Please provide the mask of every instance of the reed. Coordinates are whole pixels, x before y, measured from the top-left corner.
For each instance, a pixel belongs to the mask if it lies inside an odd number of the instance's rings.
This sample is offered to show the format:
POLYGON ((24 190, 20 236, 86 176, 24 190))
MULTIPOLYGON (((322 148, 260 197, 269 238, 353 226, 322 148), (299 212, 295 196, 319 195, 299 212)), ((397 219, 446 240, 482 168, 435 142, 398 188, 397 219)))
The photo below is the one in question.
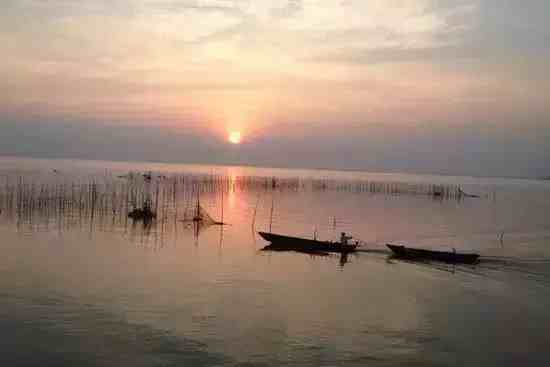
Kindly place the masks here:
MULTIPOLYGON (((151 179, 145 179, 142 174, 132 173, 122 179, 110 174, 88 178, 45 180, 21 176, 14 177, 6 176, 0 190, 0 214, 11 220, 23 225, 40 226, 48 226, 54 223, 65 226, 77 223, 81 226, 83 222, 109 223, 126 226, 128 222, 128 214, 133 210, 146 207, 153 209, 156 216, 154 225, 160 225, 161 231, 169 223, 176 223, 180 215, 192 206, 198 195, 209 194, 204 196, 217 201, 228 193, 239 191, 255 193, 258 197, 254 211, 254 219, 260 197, 262 193, 291 191, 336 192, 348 192, 358 194, 395 195, 415 195, 446 200, 461 200, 462 193, 458 185, 400 182, 387 182, 371 180, 345 180, 289 177, 283 178, 256 176, 227 176, 211 174, 178 174, 167 177, 153 174, 151 179)), ((215 213, 219 213, 224 209, 220 207, 215 213)))

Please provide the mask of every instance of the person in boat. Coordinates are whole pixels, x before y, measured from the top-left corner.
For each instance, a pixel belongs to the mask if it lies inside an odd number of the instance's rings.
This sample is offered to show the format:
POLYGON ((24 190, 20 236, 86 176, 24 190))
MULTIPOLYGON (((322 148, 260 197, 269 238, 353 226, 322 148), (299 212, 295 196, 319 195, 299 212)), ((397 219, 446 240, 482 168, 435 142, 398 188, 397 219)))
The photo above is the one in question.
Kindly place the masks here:
POLYGON ((345 232, 341 232, 340 241, 341 244, 344 245, 348 245, 348 240, 352 239, 354 237, 350 236, 347 236, 345 232))

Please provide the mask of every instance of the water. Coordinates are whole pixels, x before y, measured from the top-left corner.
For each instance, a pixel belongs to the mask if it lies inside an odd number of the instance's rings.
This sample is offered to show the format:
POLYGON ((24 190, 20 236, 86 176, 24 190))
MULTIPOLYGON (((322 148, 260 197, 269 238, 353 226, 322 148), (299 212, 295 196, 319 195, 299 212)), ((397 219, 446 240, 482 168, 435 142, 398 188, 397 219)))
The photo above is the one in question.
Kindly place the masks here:
POLYGON ((5 366, 277 366, 510 365, 548 365, 550 286, 550 184, 540 181, 349 172, 73 161, 2 158, 0 164, 2 256, 0 262, 0 365, 5 366), (273 232, 333 239, 343 230, 366 242, 367 251, 345 258, 260 250, 267 244, 254 233, 268 228, 273 201, 273 232), (64 195, 70 197, 71 185, 97 183, 99 196, 92 220, 89 211, 50 202, 47 209, 7 207, 6 185, 26 184, 67 190, 64 195), (158 218, 152 225, 133 224, 126 218, 123 206, 116 206, 114 213, 104 192, 116 191, 121 204, 128 180, 116 177, 133 170, 167 176, 137 187, 153 194, 161 180, 158 218), (409 263, 390 258, 385 249, 385 242, 402 242, 427 247, 481 252, 483 261, 475 267, 409 263), (369 181, 386 184, 457 185, 481 198, 441 199, 420 193, 391 194, 357 190, 358 183, 369 181), (212 226, 196 231, 192 224, 180 221, 186 209, 195 205, 199 190, 201 203, 217 220, 222 216, 229 226, 212 226), (243 183, 246 176, 286 179, 299 178, 299 186, 270 189, 243 183), (218 184, 198 184, 201 175, 215 175, 218 184), (327 181, 331 186, 323 191, 310 186, 314 180, 327 181), (187 180, 177 182, 175 200, 170 188, 176 176, 187 180))

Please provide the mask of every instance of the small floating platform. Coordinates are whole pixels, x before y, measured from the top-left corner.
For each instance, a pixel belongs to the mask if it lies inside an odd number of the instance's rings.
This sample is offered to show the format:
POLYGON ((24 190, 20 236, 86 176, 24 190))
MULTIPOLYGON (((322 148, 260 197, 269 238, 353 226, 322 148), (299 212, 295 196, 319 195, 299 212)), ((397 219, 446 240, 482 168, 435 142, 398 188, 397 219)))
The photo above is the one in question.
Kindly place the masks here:
POLYGON ((480 255, 475 253, 463 253, 431 250, 407 247, 402 245, 387 244, 387 246, 393 253, 397 257, 413 260, 430 260, 450 263, 473 264, 478 263, 480 255))
POLYGON ((142 208, 137 208, 128 213, 128 217, 134 220, 150 221, 156 218, 156 213, 154 213, 149 207, 146 207, 142 208))
POLYGON ((325 241, 288 236, 265 232, 257 232, 262 238, 271 243, 268 249, 282 251, 318 252, 329 252, 344 253, 355 252, 359 244, 344 244, 339 242, 325 241))

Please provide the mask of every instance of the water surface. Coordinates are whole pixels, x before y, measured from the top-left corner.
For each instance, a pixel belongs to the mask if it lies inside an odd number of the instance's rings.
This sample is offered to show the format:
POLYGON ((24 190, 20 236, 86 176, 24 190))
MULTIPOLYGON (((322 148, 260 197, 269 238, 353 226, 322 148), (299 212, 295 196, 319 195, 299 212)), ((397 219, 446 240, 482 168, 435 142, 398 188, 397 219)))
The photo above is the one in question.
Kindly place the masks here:
POLYGON ((225 365, 308 366, 419 365, 423 366, 504 365, 547 365, 550 361, 546 348, 550 345, 548 309, 550 305, 550 183, 526 180, 256 168, 2 158, 0 164, 2 256, 0 260, 0 364, 18 366, 220 366, 225 365), (333 239, 343 230, 366 242, 366 251, 346 258, 260 250, 267 244, 254 231, 270 228, 277 233, 333 239), (399 242, 426 247, 480 252, 483 260, 476 267, 408 263, 391 258, 385 248, 386 242, 399 242), (152 183, 141 182, 135 190, 150 191, 155 201, 156 186, 160 187, 158 217, 151 225, 130 222, 125 216, 127 178, 117 177, 128 172, 153 172, 152 183), (481 198, 441 199, 425 194, 371 192, 362 183, 428 185, 457 185, 481 198), (44 201, 38 209, 40 188, 57 198, 75 196, 89 183, 97 184, 98 198, 92 213, 60 201, 44 201), (182 221, 184 212, 195 205, 198 194, 202 204, 214 218, 223 217, 230 225, 199 228, 182 221), (262 189, 244 181, 249 176, 280 179, 298 178, 299 186, 262 189), (9 205, 10 187, 26 187, 36 200, 9 205), (220 178, 217 185, 198 183, 203 175, 220 178), (327 189, 311 188, 312 180, 327 181, 327 189))

